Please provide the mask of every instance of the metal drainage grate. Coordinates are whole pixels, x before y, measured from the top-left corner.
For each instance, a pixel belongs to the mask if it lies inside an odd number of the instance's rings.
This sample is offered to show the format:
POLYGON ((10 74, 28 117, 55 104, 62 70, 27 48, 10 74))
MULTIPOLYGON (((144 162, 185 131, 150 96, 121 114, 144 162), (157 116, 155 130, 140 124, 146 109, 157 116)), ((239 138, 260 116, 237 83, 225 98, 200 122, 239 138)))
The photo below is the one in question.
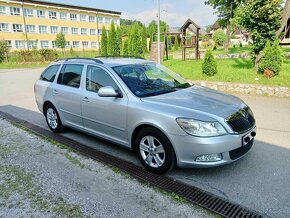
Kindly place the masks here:
POLYGON ((28 129, 37 135, 50 138, 57 142, 70 147, 88 157, 112 166, 117 168, 144 182, 146 182, 170 193, 174 193, 194 204, 198 205, 224 217, 233 218, 261 218, 264 216, 257 212, 246 208, 234 203, 232 203, 220 197, 214 195, 195 187, 193 187, 165 176, 152 173, 130 162, 118 158, 103 152, 96 150, 78 142, 61 135, 55 134, 50 131, 28 122, 17 118, 7 113, 0 111, 0 116, 12 122, 28 129))

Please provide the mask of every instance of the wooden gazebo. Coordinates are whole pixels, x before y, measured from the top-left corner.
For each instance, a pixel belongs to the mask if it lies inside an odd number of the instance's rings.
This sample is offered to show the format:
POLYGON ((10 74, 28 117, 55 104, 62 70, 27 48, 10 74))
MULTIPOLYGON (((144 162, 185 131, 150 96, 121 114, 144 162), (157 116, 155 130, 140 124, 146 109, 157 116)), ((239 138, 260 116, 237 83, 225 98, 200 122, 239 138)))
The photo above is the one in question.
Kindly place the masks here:
POLYGON ((181 32, 182 38, 181 36, 182 42, 181 40, 182 46, 182 60, 185 60, 186 58, 186 49, 189 48, 195 48, 195 58, 198 60, 200 58, 199 51, 199 36, 200 30, 201 28, 194 22, 190 19, 188 19, 181 28, 181 32), (192 35, 187 36, 187 29, 190 28, 191 32, 195 33, 192 35))

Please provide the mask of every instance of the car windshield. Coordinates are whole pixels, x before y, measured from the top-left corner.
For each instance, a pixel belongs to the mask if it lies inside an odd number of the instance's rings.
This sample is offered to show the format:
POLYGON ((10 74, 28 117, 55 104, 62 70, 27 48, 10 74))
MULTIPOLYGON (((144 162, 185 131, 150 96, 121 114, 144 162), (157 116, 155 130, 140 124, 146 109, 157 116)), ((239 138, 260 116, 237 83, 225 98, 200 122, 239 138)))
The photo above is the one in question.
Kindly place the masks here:
POLYGON ((182 89, 190 87, 189 83, 177 74, 166 68, 160 65, 153 63, 147 63, 143 64, 134 64, 118 66, 112 68, 121 78, 135 95, 139 97, 146 97, 163 94, 176 91, 182 89))

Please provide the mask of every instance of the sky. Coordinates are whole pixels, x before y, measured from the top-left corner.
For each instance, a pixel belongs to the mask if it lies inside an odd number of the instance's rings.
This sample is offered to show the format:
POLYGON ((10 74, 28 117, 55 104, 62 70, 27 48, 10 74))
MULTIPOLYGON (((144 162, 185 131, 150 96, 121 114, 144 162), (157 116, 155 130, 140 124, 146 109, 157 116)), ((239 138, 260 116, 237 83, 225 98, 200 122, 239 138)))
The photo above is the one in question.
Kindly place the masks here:
MULTIPOLYGON (((196 22, 199 26, 204 27, 212 24, 216 21, 217 17, 214 13, 213 9, 209 6, 204 4, 204 0, 160 0, 161 6, 161 19, 168 23, 170 27, 178 27, 182 26, 185 21, 189 18, 196 22)), ((49 2, 53 2, 83 6, 122 12, 121 18, 128 19, 138 20, 147 25, 154 19, 156 19, 157 9, 157 0, 52 0, 49 2)))

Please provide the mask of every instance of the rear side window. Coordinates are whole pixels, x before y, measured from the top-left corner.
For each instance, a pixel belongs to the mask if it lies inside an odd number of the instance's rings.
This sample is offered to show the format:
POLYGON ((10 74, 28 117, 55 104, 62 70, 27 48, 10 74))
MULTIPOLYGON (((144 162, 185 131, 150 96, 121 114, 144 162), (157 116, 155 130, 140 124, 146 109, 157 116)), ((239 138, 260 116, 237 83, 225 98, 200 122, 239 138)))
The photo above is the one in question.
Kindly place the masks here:
POLYGON ((50 66, 41 74, 40 79, 41 80, 51 82, 53 82, 58 71, 60 67, 60 65, 54 65, 50 66))
POLYGON ((89 66, 87 67, 86 80, 86 88, 88 91, 97 92, 98 92, 100 88, 107 86, 111 86, 112 87, 117 91, 118 91, 118 87, 114 81, 108 73, 104 70, 98 67, 94 66, 89 66))
POLYGON ((76 64, 65 64, 67 65, 63 65, 63 66, 60 73, 58 77, 57 83, 60 84, 76 88, 80 88, 80 84, 81 76, 84 65, 76 64))

